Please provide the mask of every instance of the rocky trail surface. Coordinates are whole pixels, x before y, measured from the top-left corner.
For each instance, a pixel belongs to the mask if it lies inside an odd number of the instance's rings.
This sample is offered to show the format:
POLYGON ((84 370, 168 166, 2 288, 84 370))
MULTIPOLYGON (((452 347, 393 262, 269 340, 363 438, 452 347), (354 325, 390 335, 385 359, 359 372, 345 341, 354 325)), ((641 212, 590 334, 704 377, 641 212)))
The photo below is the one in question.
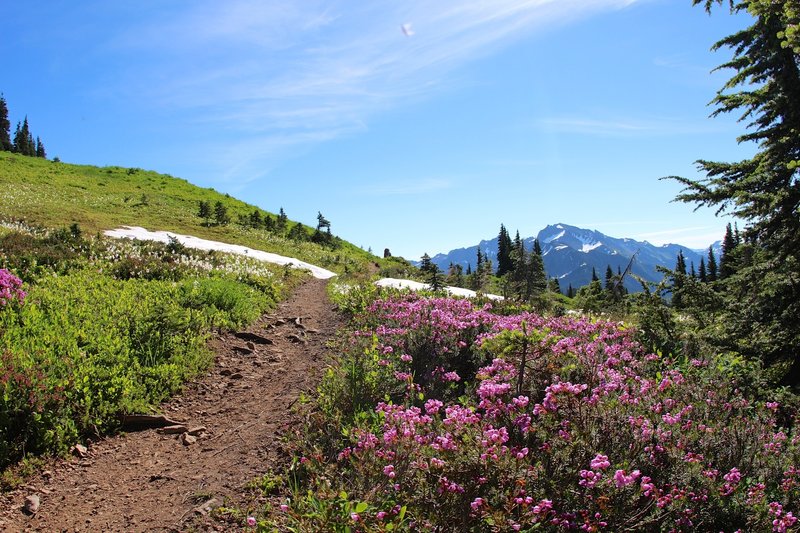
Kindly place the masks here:
POLYGON ((314 389, 324 364, 326 344, 341 322, 325 293, 325 280, 311 279, 296 289, 290 298, 245 331, 232 332, 211 340, 211 346, 217 354, 215 366, 205 375, 186 387, 183 393, 161 407, 168 427, 151 428, 110 437, 74 450, 72 459, 55 461, 18 491, 0 496, 0 531, 85 532, 182 531, 220 531, 241 530, 244 522, 225 523, 212 516, 211 510, 222 505, 247 511, 264 505, 257 490, 247 488, 251 481, 267 470, 278 454, 281 429, 291 422, 291 408, 302 393, 314 389))

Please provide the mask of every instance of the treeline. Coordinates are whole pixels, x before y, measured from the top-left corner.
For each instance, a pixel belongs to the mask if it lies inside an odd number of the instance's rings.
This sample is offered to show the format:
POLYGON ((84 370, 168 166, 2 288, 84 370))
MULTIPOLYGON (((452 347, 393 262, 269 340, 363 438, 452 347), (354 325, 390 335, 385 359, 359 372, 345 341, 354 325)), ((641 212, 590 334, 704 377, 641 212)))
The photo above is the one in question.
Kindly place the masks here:
POLYGON ((17 122, 15 132, 12 139, 10 132, 10 123, 7 104, 4 96, 0 93, 0 151, 7 151, 17 153, 28 156, 46 158, 46 153, 44 145, 39 137, 34 137, 29 127, 27 115, 22 122, 17 122))
POLYGON ((499 291, 505 297, 528 303, 538 304, 546 292, 562 293, 557 278, 548 279, 545 271, 541 246, 536 238, 531 248, 527 250, 518 230, 513 240, 503 223, 501 224, 498 239, 498 251, 496 268, 491 259, 478 248, 475 271, 468 263, 466 271, 459 265, 451 263, 445 275, 426 253, 421 259, 420 269, 431 287, 436 290, 446 285, 467 288, 480 292, 499 291))
MULTIPOLYGON (((317 217, 317 225, 314 231, 310 233, 305 225, 299 222, 291 224, 282 206, 275 217, 270 214, 257 208, 247 214, 239 214, 236 223, 242 227, 257 230, 262 230, 300 242, 306 241, 338 249, 342 241, 331 233, 331 223, 319 211, 317 217)), ((199 200, 197 216, 202 219, 205 226, 226 226, 233 222, 227 206, 221 201, 212 202, 207 200, 199 200)))

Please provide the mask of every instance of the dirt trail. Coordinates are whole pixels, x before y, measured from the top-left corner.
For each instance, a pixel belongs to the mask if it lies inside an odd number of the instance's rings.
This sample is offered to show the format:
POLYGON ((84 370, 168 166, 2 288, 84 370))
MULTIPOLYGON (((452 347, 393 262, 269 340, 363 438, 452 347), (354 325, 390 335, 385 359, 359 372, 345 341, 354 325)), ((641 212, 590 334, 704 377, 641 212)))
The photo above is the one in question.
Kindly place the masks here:
POLYGON ((243 524, 223 524, 209 517, 209 509, 224 504, 246 510, 260 507, 258 492, 246 489, 246 484, 266 470, 277 454, 280 427, 290 422, 289 409, 302 392, 314 389, 324 362, 325 344, 341 322, 325 294, 325 281, 309 280, 274 312, 265 316, 245 332, 232 333, 213 340, 211 345, 218 355, 214 369, 191 385, 184 393, 163 406, 163 414, 192 428, 206 426, 195 443, 184 444, 185 437, 164 434, 153 429, 112 437, 90 445, 87 457, 57 462, 22 489, 0 498, 0 531, 99 532, 230 530, 243 524), (33 517, 21 512, 26 495, 38 494, 42 505, 33 517))

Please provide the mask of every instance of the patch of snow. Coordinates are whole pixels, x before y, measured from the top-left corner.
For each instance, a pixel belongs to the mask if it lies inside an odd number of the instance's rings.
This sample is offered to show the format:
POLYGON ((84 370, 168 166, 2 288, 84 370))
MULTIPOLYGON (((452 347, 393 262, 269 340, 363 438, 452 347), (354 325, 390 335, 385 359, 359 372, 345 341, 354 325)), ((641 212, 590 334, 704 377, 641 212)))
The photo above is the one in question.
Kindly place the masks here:
POLYGON ((202 239, 197 237, 162 231, 153 232, 140 227, 124 226, 115 230, 108 230, 104 232, 105 235, 116 238, 129 238, 139 240, 148 240, 168 243, 171 237, 176 239, 186 247, 202 250, 213 250, 242 255, 266 262, 281 265, 287 265, 293 268, 306 270, 310 271, 312 276, 319 279, 328 279, 338 275, 326 269, 299 260, 295 258, 287 257, 246 247, 202 239))
MULTIPOLYGON (((409 289, 415 291, 426 290, 430 289, 430 285, 423 283, 411 280, 391 278, 384 278, 375 282, 376 285, 382 287, 390 287, 400 289, 409 289)), ((452 287, 448 286, 443 289, 452 295, 472 298, 477 296, 476 292, 471 290, 458 287, 452 287)), ((485 297, 494 300, 504 300, 502 296, 491 294, 484 294, 485 297)))
POLYGON ((554 236, 550 237, 547 238, 542 241, 546 244, 547 244, 564 236, 566 232, 564 229, 554 236))
POLYGON ((555 247, 555 250, 560 250, 567 249, 570 247, 566 245, 559 245, 555 247))
POLYGON ((585 241, 580 251, 586 253, 590 252, 590 251, 595 249, 602 245, 602 242, 587 243, 585 241))

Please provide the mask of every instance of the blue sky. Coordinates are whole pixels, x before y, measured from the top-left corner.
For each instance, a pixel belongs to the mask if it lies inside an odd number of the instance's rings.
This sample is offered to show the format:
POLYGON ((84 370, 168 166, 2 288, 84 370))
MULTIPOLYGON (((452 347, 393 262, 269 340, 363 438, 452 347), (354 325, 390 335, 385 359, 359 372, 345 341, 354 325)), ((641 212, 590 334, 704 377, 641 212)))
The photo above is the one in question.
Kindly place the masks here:
POLYGON ((7 5, 0 23, 1 86, 14 123, 27 113, 33 134, 41 136, 50 155, 75 163, 140 167, 167 173, 228 193, 275 213, 282 206, 290 218, 314 225, 319 210, 332 222, 333 233, 380 254, 385 248, 411 259, 473 244, 496 235, 500 224, 529 237, 548 224, 561 222, 656 243, 674 242, 700 248, 720 238, 729 219, 714 217, 714 211, 672 202, 680 186, 657 178, 671 174, 696 178, 695 159, 738 160, 754 150, 735 142, 743 127, 734 116, 710 119, 708 103, 729 75, 709 71, 729 58, 729 51, 710 52, 713 42, 749 24, 748 18, 717 10, 712 17, 686 0, 378 0, 369 3, 346 0, 192 0, 120 2, 47 1, 7 5))

